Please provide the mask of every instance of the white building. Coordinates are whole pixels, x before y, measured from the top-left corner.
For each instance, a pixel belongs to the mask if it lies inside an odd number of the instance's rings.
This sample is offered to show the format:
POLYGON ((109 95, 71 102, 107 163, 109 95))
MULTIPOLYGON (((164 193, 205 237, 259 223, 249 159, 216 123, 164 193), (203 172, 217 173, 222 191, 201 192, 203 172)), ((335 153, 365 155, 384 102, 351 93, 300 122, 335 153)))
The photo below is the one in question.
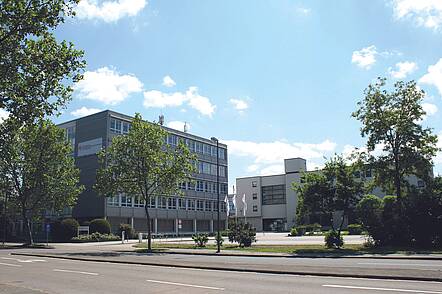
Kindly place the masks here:
MULTIPOLYGON (((292 188, 292 182, 300 183, 301 174, 306 171, 306 160, 301 158, 284 159, 284 174, 265 176, 257 176, 237 178, 236 183, 237 194, 236 199, 236 211, 238 217, 244 218, 244 205, 242 201, 244 194, 246 204, 245 217, 246 221, 250 223, 259 231, 284 230, 288 230, 295 225, 296 220, 297 194, 292 188)), ((408 177, 409 184, 419 187, 423 187, 424 183, 415 176, 408 177)), ((371 193, 381 197, 385 196, 385 193, 377 186, 371 193)), ((371 170, 364 176, 371 179, 371 170)), ((355 175, 356 179, 361 175, 355 175)))

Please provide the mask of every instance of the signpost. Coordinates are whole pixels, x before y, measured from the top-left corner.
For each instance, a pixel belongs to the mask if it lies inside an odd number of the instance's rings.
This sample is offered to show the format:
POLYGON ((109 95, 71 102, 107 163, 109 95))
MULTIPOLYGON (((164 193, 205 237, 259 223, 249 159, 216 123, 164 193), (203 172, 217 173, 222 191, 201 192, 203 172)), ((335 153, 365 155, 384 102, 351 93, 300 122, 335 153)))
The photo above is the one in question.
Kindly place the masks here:
POLYGON ((46 223, 45 225, 46 237, 46 244, 48 247, 48 243, 49 235, 51 227, 50 223, 46 223))

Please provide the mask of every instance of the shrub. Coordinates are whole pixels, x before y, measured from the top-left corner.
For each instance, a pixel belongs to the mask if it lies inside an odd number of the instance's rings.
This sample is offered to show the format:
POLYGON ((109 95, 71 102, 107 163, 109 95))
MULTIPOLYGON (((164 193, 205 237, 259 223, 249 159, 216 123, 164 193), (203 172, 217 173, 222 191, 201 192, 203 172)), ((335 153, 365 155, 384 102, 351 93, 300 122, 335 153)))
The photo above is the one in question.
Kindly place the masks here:
POLYGON ((203 233, 199 233, 201 234, 194 234, 192 237, 192 239, 195 243, 197 247, 205 247, 209 239, 207 234, 203 233))
POLYGON ((365 195, 358 203, 356 208, 361 220, 363 226, 367 231, 372 240, 375 245, 379 245, 384 238, 384 230, 382 220, 383 203, 382 199, 374 195, 365 195))
POLYGON ((111 228, 109 222, 105 219, 95 219, 91 221, 89 227, 89 231, 91 234, 97 232, 101 234, 110 234, 111 230, 111 228))
POLYGON ((79 224, 75 219, 69 218, 60 222, 56 222, 52 224, 51 229, 51 235, 54 241, 65 241, 63 242, 70 241, 73 237, 77 236, 77 232, 78 230, 79 224))
POLYGON ((125 239, 129 239, 134 238, 135 233, 134 232, 133 228, 128 224, 120 224, 119 229, 119 234, 117 234, 121 237, 123 230, 125 233, 125 239))
POLYGON ((93 242, 112 241, 117 241, 121 240, 120 237, 112 234, 103 234, 96 232, 89 235, 81 235, 78 237, 76 237, 72 238, 72 241, 81 243, 82 242, 93 242))
POLYGON ((238 243, 240 247, 250 247, 253 242, 256 242, 256 229, 251 226, 251 224, 247 223, 240 223, 234 224, 236 223, 231 223, 229 226, 229 231, 228 235, 229 241, 233 243, 234 242, 238 243))
POLYGON ((347 228, 348 229, 349 235, 360 235, 362 232, 362 225, 358 224, 349 224, 347 228))
POLYGON ((215 239, 217 247, 219 242, 219 246, 223 246, 222 245, 224 241, 223 236, 222 238, 221 232, 218 239, 218 234, 216 234, 215 239))
POLYGON ((291 236, 298 236, 298 231, 296 227, 292 227, 290 233, 291 236))
POLYGON ((329 230, 325 235, 325 244, 327 248, 341 248, 344 244, 343 238, 339 233, 338 231, 334 230, 329 230))

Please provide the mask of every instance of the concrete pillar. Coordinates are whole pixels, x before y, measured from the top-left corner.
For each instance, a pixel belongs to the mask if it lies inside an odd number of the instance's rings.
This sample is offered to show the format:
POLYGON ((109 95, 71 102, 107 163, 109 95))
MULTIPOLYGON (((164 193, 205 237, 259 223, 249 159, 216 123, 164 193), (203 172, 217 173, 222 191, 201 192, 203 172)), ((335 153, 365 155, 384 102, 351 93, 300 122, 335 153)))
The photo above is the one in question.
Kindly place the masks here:
POLYGON ((194 233, 197 233, 197 221, 195 218, 193 221, 193 229, 194 233))
POLYGON ((131 217, 131 226, 133 230, 134 228, 134 219, 135 218, 131 217))
POLYGON ((158 219, 156 218, 154 218, 154 228, 153 229, 155 230, 153 230, 155 234, 158 234, 158 219))
POLYGON ((214 231, 214 221, 212 220, 210 220, 210 232, 213 233, 214 231))

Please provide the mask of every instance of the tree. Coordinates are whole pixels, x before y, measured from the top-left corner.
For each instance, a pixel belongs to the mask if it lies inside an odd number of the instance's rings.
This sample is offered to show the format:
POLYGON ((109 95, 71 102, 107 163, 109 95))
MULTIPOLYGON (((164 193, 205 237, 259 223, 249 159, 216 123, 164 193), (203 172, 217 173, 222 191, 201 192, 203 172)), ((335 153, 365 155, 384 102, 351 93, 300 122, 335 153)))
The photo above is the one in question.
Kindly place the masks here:
MULTIPOLYGON (((298 220, 302 220, 306 216, 314 214, 332 215, 333 213, 341 211, 341 220, 337 229, 332 221, 332 230, 337 232, 338 241, 344 224, 345 219, 356 205, 363 192, 364 181, 356 180, 354 176, 355 166, 351 165, 347 165, 343 157, 336 155, 327 161, 323 170, 319 172, 304 173, 301 177, 301 184, 293 183, 293 187, 298 193, 298 204, 297 213, 298 220)), ((335 244, 339 247, 343 244, 335 244)))
POLYGON ((42 117, 53 114, 70 99, 72 90, 71 83, 79 80, 83 77, 81 73, 86 64, 83 59, 83 51, 76 50, 72 43, 64 41, 58 42, 53 34, 53 30, 60 24, 64 22, 65 18, 75 15, 73 8, 79 0, 1 0, 0 5, 0 107, 9 112, 11 117, 15 117, 20 122, 31 121, 37 117, 42 117))
POLYGON ((376 82, 368 86, 364 93, 364 99, 358 103, 358 110, 351 114, 362 123, 361 135, 367 138, 368 161, 375 169, 375 181, 389 193, 395 192, 401 201, 404 186, 409 185, 405 180, 405 176, 413 174, 423 179, 428 180, 431 173, 432 159, 438 150, 436 146, 437 136, 433 135, 431 128, 425 128, 420 124, 425 114, 421 104, 425 95, 423 91, 418 88, 415 81, 406 82, 399 81, 394 84, 394 89, 390 92, 384 89, 386 82, 386 78, 379 78, 376 82), (376 156, 372 153, 378 145, 382 147, 383 154, 376 156))
POLYGON ((32 244, 33 240, 30 222, 35 218, 42 216, 45 211, 58 211, 66 207, 73 206, 78 196, 84 188, 79 185, 79 169, 75 167, 74 159, 72 155, 72 148, 65 138, 65 132, 48 120, 37 120, 36 122, 27 124, 12 134, 0 134, 7 139, 1 149, 0 166, 0 177, 6 181, 9 188, 9 202, 20 212, 27 230, 28 243, 32 244))
POLYGON ((97 182, 95 187, 100 194, 107 197, 113 197, 123 193, 141 198, 144 202, 148 233, 148 251, 151 251, 151 220, 148 208, 151 198, 160 195, 172 195, 181 193, 177 184, 189 180, 195 168, 193 163, 195 156, 191 154, 185 143, 180 140, 176 148, 165 144, 167 133, 160 125, 143 121, 140 114, 136 114, 128 134, 124 136, 113 137, 111 146, 99 153, 100 168, 97 172, 97 182))

